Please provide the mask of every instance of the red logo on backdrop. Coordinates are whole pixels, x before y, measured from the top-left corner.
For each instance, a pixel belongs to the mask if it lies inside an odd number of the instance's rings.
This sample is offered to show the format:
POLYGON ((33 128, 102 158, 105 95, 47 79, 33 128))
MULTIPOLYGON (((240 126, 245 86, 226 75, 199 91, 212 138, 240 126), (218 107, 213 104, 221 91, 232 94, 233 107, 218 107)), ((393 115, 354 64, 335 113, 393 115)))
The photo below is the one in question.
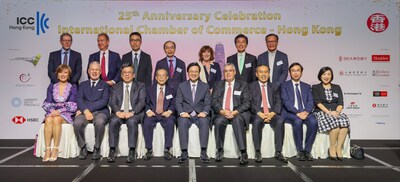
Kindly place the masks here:
POLYGON ((372 55, 372 62, 390 62, 390 55, 372 55))
POLYGON ((386 91, 373 91, 373 97, 387 97, 388 96, 388 92, 386 91))
POLYGON ((22 116, 16 116, 11 120, 16 124, 23 124, 26 120, 26 118, 22 116))
POLYGON ((373 108, 376 108, 377 105, 374 103, 372 105, 373 108))
POLYGON ((374 13, 376 14, 373 14, 368 18, 367 23, 368 29, 372 31, 372 32, 379 33, 384 31, 388 28, 389 24, 389 21, 387 17, 383 14, 379 13, 374 13))

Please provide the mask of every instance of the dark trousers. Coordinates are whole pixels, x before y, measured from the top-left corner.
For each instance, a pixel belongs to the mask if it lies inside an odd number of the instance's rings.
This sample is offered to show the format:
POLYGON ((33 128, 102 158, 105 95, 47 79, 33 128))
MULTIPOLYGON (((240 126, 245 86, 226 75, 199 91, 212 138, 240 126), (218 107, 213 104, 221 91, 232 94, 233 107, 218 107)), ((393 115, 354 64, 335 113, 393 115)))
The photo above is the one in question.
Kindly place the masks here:
MULTIPOLYGON (((94 126, 95 130, 95 148, 99 149, 101 145, 104 136, 105 128, 106 125, 108 121, 108 118, 106 114, 99 112, 93 112, 93 114, 94 118, 92 122, 94 126)), ((84 147, 86 143, 85 138, 85 129, 89 121, 87 121, 84 115, 85 114, 82 114, 75 117, 73 125, 75 134, 78 142, 78 146, 82 148, 84 147)))
POLYGON ((158 122, 159 122, 164 130, 165 138, 164 148, 168 149, 168 148, 172 147, 172 141, 174 133, 174 130, 175 116, 170 115, 172 116, 166 118, 158 114, 155 115, 157 116, 149 117, 145 116, 143 127, 144 136, 146 144, 146 149, 152 149, 153 143, 153 137, 154 129, 156 126, 158 122))
MULTIPOLYGON (((284 136, 284 119, 279 115, 275 115, 271 120, 269 124, 273 128, 274 132, 275 140, 275 151, 280 152, 282 151, 282 148, 284 136)), ((254 146, 256 151, 261 149, 262 133, 262 131, 266 123, 257 115, 254 115, 253 119, 252 128, 252 137, 253 135, 254 146)))
POLYGON ((302 120, 297 116, 293 114, 287 112, 286 119, 290 124, 292 124, 295 143, 296 145, 297 151, 301 151, 305 150, 306 151, 311 152, 312 146, 315 140, 316 135, 318 126, 318 124, 313 114, 309 114, 307 118, 304 120, 302 120), (305 141, 305 145, 303 148, 303 125, 304 123, 307 127, 306 137, 305 141))
POLYGON ((179 117, 178 120, 178 127, 180 144, 181 150, 187 150, 188 147, 189 129, 192 124, 194 124, 199 128, 200 142, 201 148, 207 148, 209 135, 209 124, 210 120, 209 117, 201 118, 200 118, 196 116, 194 117, 187 118, 179 117))
POLYGON ((215 135, 216 147, 218 149, 222 149, 224 145, 225 134, 227 125, 231 122, 235 136, 239 149, 240 150, 246 150, 246 133, 245 129, 246 125, 244 117, 240 114, 239 114, 230 120, 226 118, 222 115, 219 115, 215 116, 214 121, 214 131, 215 135))
POLYGON ((136 146, 138 135, 138 125, 142 119, 142 115, 135 115, 127 119, 122 119, 118 118, 114 113, 111 117, 109 125, 109 143, 110 147, 116 147, 118 146, 119 136, 120 127, 122 124, 126 124, 128 129, 128 144, 129 148, 136 148, 136 146))

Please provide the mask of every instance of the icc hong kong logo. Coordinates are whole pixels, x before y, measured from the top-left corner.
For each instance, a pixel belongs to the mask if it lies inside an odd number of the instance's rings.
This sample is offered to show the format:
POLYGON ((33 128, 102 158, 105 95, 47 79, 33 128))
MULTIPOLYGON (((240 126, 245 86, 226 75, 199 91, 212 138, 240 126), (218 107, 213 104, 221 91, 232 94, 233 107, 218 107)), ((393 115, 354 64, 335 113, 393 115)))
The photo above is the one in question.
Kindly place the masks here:
POLYGON ((369 30, 375 33, 379 33, 384 31, 388 28, 389 24, 389 21, 387 17, 383 14, 379 13, 375 13, 370 16, 367 21, 367 26, 369 30))
POLYGON ((22 116, 15 116, 12 120, 13 123, 18 124, 23 124, 26 120, 26 118, 22 116))

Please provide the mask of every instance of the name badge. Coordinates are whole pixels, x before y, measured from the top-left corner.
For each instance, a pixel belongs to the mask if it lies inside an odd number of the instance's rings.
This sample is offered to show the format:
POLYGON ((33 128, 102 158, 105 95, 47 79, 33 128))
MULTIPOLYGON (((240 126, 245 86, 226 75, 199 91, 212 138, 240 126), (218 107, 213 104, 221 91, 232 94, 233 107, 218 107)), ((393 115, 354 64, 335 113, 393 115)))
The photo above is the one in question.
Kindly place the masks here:
POLYGON ((248 64, 245 64, 246 69, 247 68, 251 68, 252 67, 251 63, 246 63, 248 64))
POLYGON ((277 62, 277 66, 279 66, 283 64, 283 61, 281 60, 277 62))
POLYGON ((236 95, 240 96, 242 91, 234 91, 234 95, 236 95))
POLYGON ((213 68, 211 68, 210 71, 211 72, 215 74, 216 72, 217 71, 213 68))
POLYGON ((103 91, 103 89, 98 89, 98 91, 103 91))
POLYGON ((333 97, 334 97, 338 98, 338 94, 337 93, 333 93, 333 97))
POLYGON ((173 98, 174 97, 170 94, 171 95, 167 95, 166 98, 168 100, 173 98))
POLYGON ((177 72, 181 73, 182 71, 182 69, 178 67, 176 69, 177 72))

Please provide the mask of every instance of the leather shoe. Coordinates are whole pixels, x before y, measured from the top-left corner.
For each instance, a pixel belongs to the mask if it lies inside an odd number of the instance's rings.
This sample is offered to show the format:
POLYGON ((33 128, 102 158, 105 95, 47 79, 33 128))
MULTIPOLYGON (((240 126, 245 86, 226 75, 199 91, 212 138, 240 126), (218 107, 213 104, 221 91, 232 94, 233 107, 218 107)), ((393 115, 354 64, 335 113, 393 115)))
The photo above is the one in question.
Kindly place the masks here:
POLYGON ((248 157, 247 153, 242 153, 239 159, 239 165, 247 165, 248 163, 248 157))
POLYGON ((153 151, 152 150, 148 150, 145 155, 144 157, 144 161, 145 159, 146 161, 151 159, 153 156, 153 151))
POLYGON ((80 153, 78 157, 78 159, 83 160, 85 160, 87 158, 88 152, 86 148, 86 146, 85 146, 81 148, 80 153))
POLYGON ((101 158, 100 149, 94 148, 94 150, 92 156, 92 160, 99 160, 101 158))
POLYGON ((299 159, 299 161, 305 161, 306 159, 305 155, 303 151, 299 151, 297 155, 299 159))
POLYGON ((188 152, 187 151, 183 151, 181 155, 178 159, 178 163, 186 163, 186 162, 188 158, 188 152))
POLYGON ((216 161, 217 162, 221 162, 223 158, 223 150, 220 150, 216 152, 215 162, 216 161))
POLYGON ((164 159, 166 160, 170 160, 174 157, 173 156, 168 149, 165 149, 164 152, 164 159))
POLYGON ((284 163, 288 163, 287 159, 285 158, 281 152, 276 152, 275 154, 275 158, 280 161, 284 163))
POLYGON ((310 152, 306 151, 304 151, 305 157, 307 161, 313 161, 314 159, 312 155, 311 156, 310 152))
POLYGON ((109 155, 107 160, 109 161, 107 162, 115 162, 115 160, 117 156, 116 150, 114 149, 110 149, 109 155))
POLYGON ((201 153, 200 159, 201 159, 203 163, 209 163, 210 161, 209 156, 208 158, 207 151, 206 150, 202 150, 201 153))
POLYGON ((262 163, 262 159, 261 152, 260 151, 256 151, 255 156, 255 162, 258 163, 262 163))
POLYGON ((131 163, 135 162, 136 158, 136 153, 134 149, 130 149, 129 152, 127 160, 126 158, 126 163, 131 163))

